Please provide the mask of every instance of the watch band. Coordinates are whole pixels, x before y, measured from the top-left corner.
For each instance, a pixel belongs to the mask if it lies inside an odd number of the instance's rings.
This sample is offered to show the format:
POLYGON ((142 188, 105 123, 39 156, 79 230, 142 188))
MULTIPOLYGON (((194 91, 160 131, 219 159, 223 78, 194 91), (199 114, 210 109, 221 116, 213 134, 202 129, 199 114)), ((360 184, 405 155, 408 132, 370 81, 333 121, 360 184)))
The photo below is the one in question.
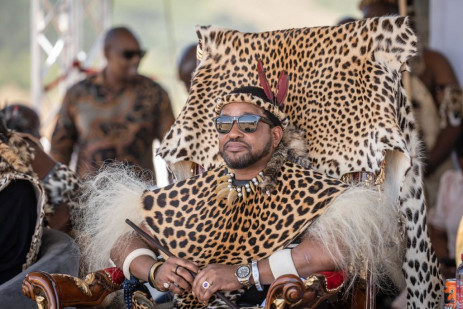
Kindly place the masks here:
POLYGON ((260 283, 259 276, 259 272, 257 262, 257 260, 253 260, 251 263, 252 274, 254 282, 255 285, 258 291, 263 291, 263 289, 260 283))

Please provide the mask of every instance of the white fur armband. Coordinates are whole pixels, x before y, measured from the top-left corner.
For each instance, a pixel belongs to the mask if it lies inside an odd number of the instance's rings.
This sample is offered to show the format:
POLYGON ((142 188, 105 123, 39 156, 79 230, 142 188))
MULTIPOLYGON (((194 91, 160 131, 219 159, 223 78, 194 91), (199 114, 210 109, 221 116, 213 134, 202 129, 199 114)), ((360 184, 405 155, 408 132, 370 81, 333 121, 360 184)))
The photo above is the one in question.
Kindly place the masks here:
POLYGON ((284 249, 272 254, 269 258, 269 264, 273 275, 275 279, 283 275, 288 274, 293 274, 299 276, 295 267, 291 254, 291 249, 284 249))
POLYGON ((155 256, 154 252, 149 249, 145 248, 140 248, 133 250, 125 259, 123 265, 123 272, 126 279, 130 280, 130 265, 134 259, 138 257, 143 255, 147 255, 151 257, 156 260, 156 256, 155 256))

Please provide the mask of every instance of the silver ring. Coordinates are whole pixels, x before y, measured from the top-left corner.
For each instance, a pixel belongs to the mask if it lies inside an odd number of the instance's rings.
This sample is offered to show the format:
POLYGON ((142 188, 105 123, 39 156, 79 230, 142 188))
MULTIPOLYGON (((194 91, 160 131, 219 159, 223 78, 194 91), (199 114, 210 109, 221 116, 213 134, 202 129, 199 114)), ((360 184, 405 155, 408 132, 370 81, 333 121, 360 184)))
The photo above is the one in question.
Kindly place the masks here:
POLYGON ((211 285, 208 281, 204 281, 202 284, 202 287, 207 290, 211 285))
POLYGON ((169 282, 165 282, 164 284, 163 282, 163 286, 165 289, 169 289, 170 285, 170 283, 169 282))

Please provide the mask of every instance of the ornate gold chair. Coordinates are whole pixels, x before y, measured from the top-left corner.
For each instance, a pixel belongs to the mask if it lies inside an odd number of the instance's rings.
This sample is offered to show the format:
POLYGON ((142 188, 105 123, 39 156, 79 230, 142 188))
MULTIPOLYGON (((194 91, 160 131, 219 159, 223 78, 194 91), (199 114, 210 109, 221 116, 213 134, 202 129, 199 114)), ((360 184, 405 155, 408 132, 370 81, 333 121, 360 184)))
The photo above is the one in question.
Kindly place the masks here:
POLYGON ((55 309, 78 306, 92 306, 109 304, 104 302, 105 298, 110 294, 121 289, 124 278, 122 271, 117 268, 109 268, 89 274, 84 280, 79 278, 64 274, 51 274, 44 272, 32 272, 28 274, 24 280, 22 290, 24 295, 36 301, 40 309, 44 308, 55 309))
POLYGON ((326 305, 330 308, 361 309, 373 309, 377 307, 375 302, 376 292, 375 286, 370 277, 363 279, 359 279, 353 284, 353 288, 349 292, 345 293, 345 287, 348 283, 343 272, 320 272, 312 275, 304 280, 293 275, 287 275, 277 278, 272 284, 268 292, 266 299, 265 309, 269 309, 274 308, 278 309, 287 308, 317 308, 322 302, 326 301, 326 305))
MULTIPOLYGON (((216 133, 213 127, 214 100, 241 86, 258 85, 256 60, 261 59, 268 68, 267 74, 270 84, 276 85, 280 71, 285 69, 290 77, 289 95, 284 110, 292 126, 304 130, 311 166, 317 171, 348 182, 359 182, 370 187, 378 186, 381 193, 395 203, 397 210, 390 222, 401 227, 407 242, 402 263, 408 294, 408 306, 420 308, 440 308, 443 292, 435 257, 427 235, 424 199, 422 192, 418 136, 414 129, 414 121, 410 105, 401 83, 401 71, 406 68, 406 61, 416 53, 416 38, 404 17, 383 17, 358 21, 340 26, 295 29, 258 33, 241 33, 237 31, 210 27, 198 27, 197 32, 199 39, 198 66, 194 74, 188 101, 170 131, 164 139, 158 152, 165 160, 178 179, 191 176, 198 167, 209 169, 220 164, 216 133)), ((374 308, 375 287, 368 275, 345 291, 351 284, 351 277, 332 272, 315 274, 304 282, 292 276, 279 277, 273 284, 267 296, 266 307, 315 308, 325 299, 338 308, 374 308)), ((81 290, 82 301, 67 301, 77 295, 60 288, 62 276, 39 273, 26 278, 24 285, 28 287, 28 296, 37 299, 37 294, 52 309, 71 304, 92 305, 103 298, 93 295, 94 290, 106 294, 117 288, 117 280, 104 275, 100 281, 87 281, 88 286, 95 285, 91 298, 81 290)), ((79 291, 71 285, 76 280, 67 278, 65 284, 71 284, 70 291, 79 291)))
MULTIPOLYGON (((345 276, 343 272, 338 272, 322 272, 314 274, 304 281, 293 275, 279 277, 270 287, 267 295, 266 308, 315 308, 325 300, 334 308, 375 309, 373 285, 361 279, 347 295, 340 293, 345 286, 345 276)), ((32 272, 27 275, 23 284, 23 294, 36 301, 40 308, 57 309, 78 306, 96 306, 103 307, 111 302, 111 298, 104 300, 107 296, 121 289, 124 278, 121 270, 117 268, 109 268, 87 275, 84 280, 66 274, 51 274, 44 272, 32 272)), ((144 300, 136 299, 138 304, 144 300)))

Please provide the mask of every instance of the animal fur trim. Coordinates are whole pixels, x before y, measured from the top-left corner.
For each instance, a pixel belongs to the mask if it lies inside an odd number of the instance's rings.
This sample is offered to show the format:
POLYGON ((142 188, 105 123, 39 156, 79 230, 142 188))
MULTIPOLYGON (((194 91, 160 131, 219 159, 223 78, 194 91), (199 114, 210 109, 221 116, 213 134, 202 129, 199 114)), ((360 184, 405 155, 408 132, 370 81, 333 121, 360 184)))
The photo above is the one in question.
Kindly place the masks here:
POLYGON ((11 131, 6 134, 6 142, 0 142, 0 172, 11 172, 15 171, 21 173, 27 174, 33 176, 35 175, 32 169, 32 165, 31 164, 34 157, 34 152, 32 148, 28 144, 28 143, 17 134, 11 131))
POLYGON ((288 149, 288 159, 293 162, 302 166, 309 168, 311 165, 309 158, 309 155, 307 151, 307 142, 305 137, 305 133, 304 131, 293 126, 289 126, 284 132, 282 142, 288 149))
POLYGON ((336 198, 320 217, 308 228, 308 234, 315 240, 321 243, 327 250, 338 268, 349 270, 349 274, 352 279, 358 277, 365 278, 369 272, 379 287, 386 287, 384 280, 386 275, 393 280, 394 284, 400 289, 404 287, 405 283, 402 271, 402 264, 405 248, 398 223, 399 213, 394 203, 385 195, 375 190, 364 187, 354 186, 336 198))
POLYGON ((76 231, 78 243, 82 249, 83 267, 86 271, 91 272, 111 266, 109 259, 110 253, 116 242, 120 237, 133 231, 131 227, 125 223, 126 218, 138 225, 144 220, 140 198, 144 191, 150 189, 150 183, 140 180, 146 179, 136 173, 133 168, 120 164, 106 167, 93 178, 88 179, 82 186, 82 197, 80 203, 82 207, 74 209, 72 216, 76 231))
POLYGON ((293 126, 289 126, 284 130, 283 137, 275 152, 267 165, 266 169, 264 171, 264 180, 258 187, 264 192, 272 192, 276 185, 277 174, 287 160, 307 168, 310 167, 310 162, 308 156, 305 137, 303 131, 298 129, 293 126))

